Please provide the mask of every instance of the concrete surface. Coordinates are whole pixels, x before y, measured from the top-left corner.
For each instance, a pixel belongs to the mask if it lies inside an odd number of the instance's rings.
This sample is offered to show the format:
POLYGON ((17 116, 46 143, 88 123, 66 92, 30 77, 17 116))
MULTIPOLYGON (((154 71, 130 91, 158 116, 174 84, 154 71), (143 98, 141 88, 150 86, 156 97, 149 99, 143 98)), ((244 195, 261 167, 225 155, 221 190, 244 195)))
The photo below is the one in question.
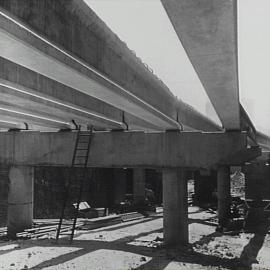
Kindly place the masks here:
POLYGON ((164 241, 167 246, 177 245, 182 244, 187 244, 189 236, 188 231, 188 214, 187 191, 187 179, 183 168, 179 168, 175 169, 164 169, 163 172, 163 213, 164 241))
POLYGON ((33 175, 33 168, 24 166, 14 166, 10 168, 9 175, 10 185, 9 183, 8 206, 8 219, 7 223, 8 231, 8 235, 11 237, 15 237, 17 232, 21 232, 25 229, 32 227, 33 215, 33 194, 34 190, 33 175))
MULTIPOLYGON (((205 130, 217 130, 220 128, 187 105, 177 101, 174 96, 163 83, 158 80, 137 58, 82 1, 71 1, 62 3, 51 1, 36 1, 32 4, 24 1, 14 1, 9 3, 1 0, 0 5, 4 8, 1 13, 1 28, 3 49, 1 55, 23 66, 27 67, 75 89, 102 100, 130 113, 162 129, 178 127, 177 116, 184 125, 205 130), (24 21, 18 23, 11 17, 24 21), (37 35, 28 28, 34 29, 37 35), (45 36, 48 42, 40 37, 45 36), (16 54, 19 48, 21 54, 16 54), (46 67, 50 64, 50 70, 46 67), (53 22, 54 26, 50 27, 53 22), (12 15, 6 11, 10 11, 12 15)), ((34 81, 33 73, 29 78, 34 81)))
POLYGON ((225 129, 230 130, 240 130, 240 108, 239 101, 237 53, 237 14, 236 1, 219 0, 221 1, 211 0, 202 1, 192 0, 162 0, 163 5, 181 42, 203 85, 225 129))
MULTIPOLYGON (((88 166, 99 167, 140 167, 145 168, 150 167, 208 167, 217 164, 230 164, 232 155, 247 147, 246 133, 211 133, 189 132, 163 132, 159 133, 129 132, 115 132, 98 132, 94 133, 92 141, 88 163, 88 166)), ((76 137, 76 132, 35 132, 27 131, 25 132, 12 132, 0 133, 0 162, 6 164, 33 165, 49 165, 70 166, 76 137)))
POLYGON ((240 258, 247 258, 244 269, 270 269, 270 235, 262 235, 247 233, 242 233, 233 236, 216 233, 215 228, 209 221, 214 215, 195 207, 189 207, 189 218, 190 246, 183 248, 167 249, 162 246, 163 231, 162 216, 144 219, 140 221, 134 221, 128 222, 90 231, 78 231, 71 246, 68 240, 62 239, 57 245, 53 240, 47 239, 37 240, 0 242, 0 269, 46 269, 55 270, 73 269, 88 270, 90 266, 94 270, 113 270, 126 269, 149 270, 185 270, 189 269, 212 270, 219 270, 240 269, 240 258))
POLYGON ((228 166, 221 166, 218 168, 217 175, 217 187, 218 207, 218 214, 219 222, 222 226, 226 226, 226 222, 227 222, 230 216, 230 205, 231 201, 230 186, 230 180, 231 182, 230 175, 230 167, 228 166))

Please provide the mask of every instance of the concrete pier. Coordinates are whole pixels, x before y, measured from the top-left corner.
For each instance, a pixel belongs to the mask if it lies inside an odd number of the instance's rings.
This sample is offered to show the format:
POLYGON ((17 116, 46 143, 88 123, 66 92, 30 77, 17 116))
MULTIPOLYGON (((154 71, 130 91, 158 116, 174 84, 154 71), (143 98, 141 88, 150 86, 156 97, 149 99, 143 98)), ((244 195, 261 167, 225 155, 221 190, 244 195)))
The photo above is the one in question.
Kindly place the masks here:
POLYGON ((226 226, 230 213, 230 167, 228 166, 221 166, 218 168, 217 177, 217 181, 218 201, 218 212, 219 224, 222 226, 226 226))
POLYGON ((9 175, 9 183, 8 206, 8 220, 7 224, 8 230, 8 235, 11 237, 15 237, 17 232, 20 232, 27 228, 31 228, 33 219, 33 178, 34 174, 33 171, 33 167, 27 166, 14 166, 10 168, 9 175))
POLYGON ((137 204, 143 202, 145 197, 145 169, 137 168, 135 169, 133 169, 133 195, 134 203, 137 204))
POLYGON ((187 192, 187 180, 183 169, 178 168, 176 169, 167 169, 163 170, 163 195, 164 217, 164 240, 166 245, 169 246, 188 243, 188 215, 187 192))

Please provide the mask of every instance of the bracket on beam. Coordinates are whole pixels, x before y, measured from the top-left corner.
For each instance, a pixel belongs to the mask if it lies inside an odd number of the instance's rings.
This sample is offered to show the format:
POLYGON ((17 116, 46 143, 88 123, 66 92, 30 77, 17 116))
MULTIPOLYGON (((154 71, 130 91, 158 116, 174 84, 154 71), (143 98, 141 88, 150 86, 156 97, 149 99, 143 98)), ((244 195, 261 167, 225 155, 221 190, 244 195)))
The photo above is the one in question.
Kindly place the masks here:
POLYGON ((11 128, 8 130, 9 132, 16 131, 29 130, 29 126, 28 123, 24 122, 23 124, 25 125, 25 128, 11 128))

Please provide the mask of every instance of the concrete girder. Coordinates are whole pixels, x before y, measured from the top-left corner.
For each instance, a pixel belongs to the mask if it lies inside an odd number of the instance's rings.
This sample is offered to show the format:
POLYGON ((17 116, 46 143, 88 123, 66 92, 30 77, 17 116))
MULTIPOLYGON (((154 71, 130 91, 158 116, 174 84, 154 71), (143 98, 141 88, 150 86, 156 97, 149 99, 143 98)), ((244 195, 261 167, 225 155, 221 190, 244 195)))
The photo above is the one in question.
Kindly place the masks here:
POLYGON ((181 42, 203 85, 223 125, 226 130, 240 130, 240 112, 238 83, 237 48, 237 16, 236 1, 232 1, 222 0, 218 1, 214 0, 201 1, 193 0, 162 0, 163 5, 181 42))
MULTIPOLYGON (((13 118, 17 124, 24 122, 28 124, 29 129, 40 126, 46 128, 54 128, 57 130, 65 128, 70 128, 75 129, 75 124, 71 121, 74 120, 76 125, 80 125, 84 130, 91 126, 96 126, 98 131, 99 129, 104 130, 104 127, 109 128, 119 128, 119 126, 115 125, 104 124, 102 125, 94 120, 90 118, 58 110, 49 106, 43 106, 39 105, 36 109, 33 108, 36 104, 31 103, 31 107, 27 107, 30 103, 26 102, 26 106, 18 106, 14 103, 1 102, 0 105, 0 113, 1 111, 0 120, 9 117, 13 118), (47 111, 43 110, 47 107, 47 111), (57 111, 57 114, 53 113, 57 111)), ((0 92, 0 99, 2 96, 0 92)), ((120 125, 120 130, 122 128, 120 125)))
MULTIPOLYGON (((23 111, 18 110, 14 110, 14 108, 12 107, 4 106, 0 105, 0 121, 16 123, 20 126, 22 126, 22 124, 26 123, 31 126, 30 127, 34 126, 38 126, 52 128, 57 130, 62 129, 67 129, 74 128, 71 122, 65 122, 60 119, 56 118, 49 118, 40 115, 27 113, 23 111)), ((25 124, 24 127, 22 128, 25 128, 25 124)))
MULTIPOLYGON (((102 101, 81 93, 73 89, 67 88, 55 82, 46 82, 47 78, 38 78, 32 80, 32 81, 39 81, 41 85, 37 86, 37 90, 32 89, 21 84, 25 84, 25 82, 20 81, 17 83, 0 78, 0 93, 11 96, 1 100, 11 100, 15 105, 15 102, 20 104, 26 108, 26 104, 34 105, 32 102, 39 103, 41 107, 44 105, 50 107, 44 111, 47 112, 56 108, 64 112, 70 112, 74 113, 78 116, 82 115, 89 118, 88 123, 91 119, 97 122, 97 126, 105 128, 109 127, 113 129, 126 129, 126 124, 128 125, 130 129, 137 130, 135 129, 151 131, 160 129, 159 127, 136 117, 126 112, 123 117, 123 112, 107 104, 102 101), (125 124, 122 122, 124 117, 125 124), (52 88, 56 91, 51 91, 52 88), (47 83, 50 87, 48 88, 47 83)), ((26 70, 21 70, 21 67, 13 63, 8 63, 4 58, 0 59, 0 63, 6 65, 0 76, 11 78, 4 69, 9 69, 14 70, 17 74, 16 79, 21 78, 24 74, 27 78, 33 75, 26 70)))
MULTIPOLYGON (((105 108, 107 112, 111 111, 115 117, 119 120, 119 112, 120 110, 113 107, 109 108, 109 104, 102 103, 102 101, 89 96, 75 90, 43 76, 35 72, 29 70, 9 61, 3 57, 1 61, 7 62, 7 66, 5 72, 4 77, 8 76, 8 80, 12 80, 20 84, 27 85, 25 84, 31 85, 30 87, 38 81, 38 92, 40 92, 54 96, 57 95, 58 99, 61 93, 67 93, 67 95, 62 95, 60 99, 70 102, 75 102, 77 106, 81 106, 80 98, 74 97, 76 91, 76 96, 80 95, 80 96, 84 95, 83 99, 90 99, 89 103, 90 103, 95 107, 94 111, 101 112, 99 108, 105 108), (52 92, 47 86, 54 87, 58 89, 65 87, 65 91, 58 91, 52 92), (17 77, 10 74, 9 70, 15 70, 19 73, 17 77), (31 83, 23 79, 25 78, 29 78, 31 83), (36 73, 38 77, 34 76, 36 73)), ((193 108, 187 104, 173 97, 171 93, 169 93, 168 88, 163 84, 159 82, 157 85, 153 83, 148 86, 147 90, 151 89, 151 87, 156 90, 155 97, 156 98, 151 100, 160 100, 159 104, 163 106, 163 111, 167 115, 174 116, 172 117, 179 120, 187 130, 192 129, 206 131, 213 131, 222 130, 219 126, 198 112, 193 108), (163 92, 162 95, 159 93, 163 92), (175 110, 175 112, 171 111, 175 110)), ((143 119, 130 114, 131 112, 126 114, 126 120, 131 128, 137 129, 154 130, 160 130, 163 128, 151 121, 151 123, 144 118, 143 119)), ((157 81, 156 77, 146 69, 143 66, 142 71, 139 67, 140 78, 136 74, 136 79, 141 80, 145 77, 152 81, 157 81)), ((148 93, 145 88, 140 88, 139 94, 148 93)), ((93 109, 90 105, 84 104, 89 110, 93 109)), ((106 117, 111 117, 113 116, 107 113, 106 117)), ((119 50, 123 49, 120 43, 119 46, 119 50)), ((72 4, 82 4, 76 1, 72 4)), ((134 57, 130 51, 129 57, 134 57)), ((48 51, 53 54, 53 50, 48 51)), ((41 45, 39 49, 43 49, 41 45)), ((13 28, 11 26, 8 30, 13 28)), ((98 20, 100 19, 96 18, 94 19, 98 20)), ((131 88, 134 85, 130 85, 131 88)))
POLYGON ((177 107, 179 118, 184 127, 184 130, 197 130, 209 132, 222 131, 223 129, 218 125, 204 115, 197 111, 191 106, 185 103, 180 100, 178 100, 178 109, 177 107))
MULTIPOLYGON (((222 130, 219 126, 211 121, 187 104, 176 99, 164 84, 155 76, 150 72, 145 67, 119 39, 115 38, 116 37, 96 15, 86 6, 86 17, 77 14, 84 25, 89 23, 91 20, 95 20, 95 24, 88 25, 91 31, 96 31, 102 40, 106 38, 106 46, 111 46, 123 56, 123 60, 120 62, 116 59, 116 65, 125 66, 125 68, 119 68, 122 72, 116 79, 126 78, 125 83, 131 89, 132 93, 139 96, 157 108, 162 107, 162 111, 167 115, 180 121, 187 130, 192 130, 213 131, 222 130), (105 30, 105 36, 99 33, 105 30), (100 24, 101 28, 94 28, 100 24), (149 81, 146 85, 144 80, 149 81), (111 41, 108 43, 107 37, 111 41), (130 61, 133 63, 130 67, 130 61), (131 77, 134 80, 130 81, 131 77)), ((62 101, 69 102, 92 111, 103 114, 107 117, 121 121, 121 117, 122 111, 88 95, 66 86, 39 74, 7 60, 7 59, 0 57, 0 61, 1 77, 32 89, 39 94, 43 93, 59 99, 62 101), (50 90, 55 89, 55 91, 50 90)), ((161 127, 130 114, 126 112, 125 119, 131 129, 161 130, 161 127)), ((99 67, 109 68, 105 71, 101 70, 101 72, 110 75, 117 68, 111 68, 111 63, 106 61, 106 65, 101 64, 106 60, 102 59, 99 67)), ((16 8, 21 5, 22 9, 26 8, 26 13, 34 7, 26 7, 28 3, 19 1, 12 11, 16 13, 16 8)), ((34 28, 39 29, 40 24, 35 26, 35 21, 26 21, 34 28)), ((75 1, 71 4, 77 6, 85 5, 82 1, 75 1)), ((102 53, 102 58, 108 57, 106 50, 102 53)), ((61 26, 62 20, 59 25, 54 25, 55 31, 61 26)), ((84 40, 87 46, 92 46, 88 40, 84 40)), ((31 12, 35 13, 38 10, 34 8, 31 12)), ((80 26, 76 32, 80 32, 82 28, 80 26)), ((48 12, 43 10, 39 10, 39 12, 48 12)), ((11 25, 7 30, 13 29, 11 25)), ((101 53, 93 51, 98 55, 101 53)), ((79 40, 75 39, 74 44, 79 40)), ((43 5, 42 0, 39 5, 43 5)), ((68 9, 70 6, 64 6, 68 9)))
POLYGON ((0 108, 7 108, 23 112, 28 114, 39 115, 49 118, 57 118, 64 122, 70 122, 74 119, 77 124, 92 125, 98 127, 112 129, 123 129, 126 127, 122 122, 114 120, 98 114, 73 105, 64 103, 55 99, 37 95, 38 94, 33 95, 24 87, 9 83, 8 85, 2 83, 2 80, 0 80, 0 108))
MULTIPOLYGON (((26 98, 23 103, 32 100, 42 103, 49 104, 55 104, 52 106, 63 106, 64 109, 69 108, 73 110, 85 113, 90 114, 90 118, 100 119, 100 124, 110 122, 114 125, 123 121, 123 112, 99 100, 70 88, 44 77, 25 68, 0 57, 0 84, 1 92, 8 92, 11 96, 14 95, 14 102, 19 98, 16 97, 26 98)), ((217 131, 222 129, 220 127, 185 103, 179 100, 178 113, 182 118, 185 130, 217 131), (195 128, 190 128, 187 123, 195 128)), ((160 127, 154 125, 137 117, 125 112, 124 119, 131 130, 142 130, 149 131, 160 130, 160 127)), ((122 123, 122 128, 127 128, 122 123)))
POLYGON ((64 105, 70 107, 96 114, 117 122, 121 122, 122 116, 122 111, 98 99, 92 97, 41 75, 24 67, 0 57, 0 85, 4 87, 19 93, 23 93, 33 97, 37 97, 41 99, 64 105))
MULTIPOLYGON (((231 164, 231 155, 247 148, 246 133, 235 132, 225 133, 175 132, 147 133, 141 132, 118 132, 95 132, 93 136, 90 152, 88 166, 93 167, 156 167, 162 168, 189 167, 207 168, 216 164, 231 164)), ((0 133, 0 138, 0 162, 5 164, 9 163, 21 165, 47 165, 70 166, 76 137, 76 132, 54 133, 29 132, 0 133)))
POLYGON ((25 128, 25 125, 20 124, 16 122, 1 120, 0 118, 0 129, 21 129, 25 128))
POLYGON ((122 110, 132 114, 163 129, 178 129, 180 126, 177 121, 168 116, 114 82, 81 60, 71 55, 29 29, 0 10, 0 55, 4 58, 16 63, 45 76, 84 93, 106 102, 122 110))

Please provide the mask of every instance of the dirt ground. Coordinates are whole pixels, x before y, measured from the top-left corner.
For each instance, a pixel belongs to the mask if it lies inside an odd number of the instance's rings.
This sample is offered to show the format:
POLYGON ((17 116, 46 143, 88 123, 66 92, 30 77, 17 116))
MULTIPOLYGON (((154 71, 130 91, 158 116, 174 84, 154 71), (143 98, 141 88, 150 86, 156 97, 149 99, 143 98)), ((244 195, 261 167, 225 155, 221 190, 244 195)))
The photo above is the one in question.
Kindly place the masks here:
POLYGON ((270 235, 265 225, 259 226, 257 233, 241 233, 233 235, 225 235, 215 231, 215 226, 209 221, 215 215, 194 207, 189 207, 189 218, 190 244, 184 247, 171 249, 164 249, 162 242, 162 214, 139 220, 127 222, 89 231, 83 230, 77 232, 74 242, 70 245, 67 239, 63 238, 56 244, 53 239, 35 240, 23 240, 0 242, 0 269, 51 269, 113 270, 125 270, 129 269, 150 270, 206 269, 270 269, 270 235))

